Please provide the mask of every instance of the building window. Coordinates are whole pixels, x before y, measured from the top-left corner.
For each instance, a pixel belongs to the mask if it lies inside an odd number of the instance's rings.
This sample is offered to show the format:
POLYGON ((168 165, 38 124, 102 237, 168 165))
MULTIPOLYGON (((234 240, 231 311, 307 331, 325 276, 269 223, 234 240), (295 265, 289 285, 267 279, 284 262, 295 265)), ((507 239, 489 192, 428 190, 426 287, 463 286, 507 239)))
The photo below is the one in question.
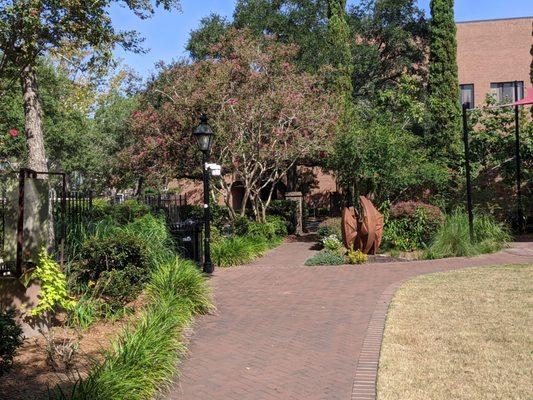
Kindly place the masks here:
MULTIPOLYGON (((491 83, 491 90, 495 95, 498 102, 503 104, 513 102, 515 99, 514 86, 514 82, 500 82, 496 83, 491 83)), ((524 99, 524 82, 522 81, 517 82, 518 96, 518 100, 524 99)))
POLYGON ((460 85, 460 92, 461 100, 460 98, 461 105, 465 105, 466 104, 468 109, 471 109, 475 107, 474 100, 474 85, 472 84, 462 84, 464 85, 460 85))

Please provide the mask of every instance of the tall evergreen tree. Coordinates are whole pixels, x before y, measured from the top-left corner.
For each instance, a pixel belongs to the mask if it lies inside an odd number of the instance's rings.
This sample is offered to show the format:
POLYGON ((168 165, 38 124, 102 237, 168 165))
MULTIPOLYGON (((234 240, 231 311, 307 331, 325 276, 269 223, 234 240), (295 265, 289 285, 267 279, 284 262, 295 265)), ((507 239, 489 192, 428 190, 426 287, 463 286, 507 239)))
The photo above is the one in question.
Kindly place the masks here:
POLYGON ((454 19, 454 0, 431 0, 430 6, 431 12, 429 69, 428 92, 428 108, 430 116, 430 122, 427 143, 431 149, 434 156, 445 158, 449 164, 453 164, 458 155, 460 136, 460 118, 459 89, 457 57, 456 25, 454 19))
POLYGON ((347 99, 351 98, 353 88, 351 79, 353 70, 351 50, 350 47, 350 30, 346 18, 346 0, 328 0, 328 16, 327 45, 329 50, 328 55, 328 63, 336 69, 333 84, 338 92, 347 99))

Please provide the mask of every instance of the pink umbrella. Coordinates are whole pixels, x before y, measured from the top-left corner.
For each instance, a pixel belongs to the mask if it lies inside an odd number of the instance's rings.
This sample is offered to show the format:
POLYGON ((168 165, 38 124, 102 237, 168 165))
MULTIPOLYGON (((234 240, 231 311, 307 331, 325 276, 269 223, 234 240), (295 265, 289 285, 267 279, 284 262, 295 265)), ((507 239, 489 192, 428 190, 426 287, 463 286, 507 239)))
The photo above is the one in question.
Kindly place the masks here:
POLYGON ((527 96, 525 97, 521 100, 519 100, 513 103, 504 105, 505 106, 514 106, 529 105, 533 105, 533 88, 529 88, 527 92, 527 96))

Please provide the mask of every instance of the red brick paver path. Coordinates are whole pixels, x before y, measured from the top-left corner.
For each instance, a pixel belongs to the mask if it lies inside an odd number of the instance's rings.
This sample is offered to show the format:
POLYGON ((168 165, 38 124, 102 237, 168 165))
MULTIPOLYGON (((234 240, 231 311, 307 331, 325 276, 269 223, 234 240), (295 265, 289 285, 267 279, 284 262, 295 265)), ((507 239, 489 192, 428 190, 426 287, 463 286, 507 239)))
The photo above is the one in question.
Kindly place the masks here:
POLYGON ((421 274, 467 267, 512 263, 533 263, 533 243, 523 244, 493 255, 479 257, 403 263, 369 264, 362 266, 320 267, 307 267, 302 264, 312 254, 311 243, 286 243, 250 266, 228 269, 218 269, 212 279, 218 313, 198 319, 189 347, 189 356, 181 365, 181 377, 175 384, 167 398, 174 400, 259 400, 276 399, 323 400, 372 398, 372 389, 367 390, 361 379, 373 381, 375 377, 367 367, 377 361, 372 358, 372 348, 376 348, 375 333, 380 342, 381 322, 394 289, 399 282, 421 274))

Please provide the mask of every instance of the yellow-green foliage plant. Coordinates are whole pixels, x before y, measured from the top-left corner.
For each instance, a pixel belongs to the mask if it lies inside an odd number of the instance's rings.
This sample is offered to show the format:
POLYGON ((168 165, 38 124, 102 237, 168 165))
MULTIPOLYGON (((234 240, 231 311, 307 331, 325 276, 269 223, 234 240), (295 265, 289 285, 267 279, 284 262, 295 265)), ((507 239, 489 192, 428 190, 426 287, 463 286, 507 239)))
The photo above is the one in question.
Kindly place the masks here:
POLYGON ((363 264, 367 262, 368 258, 369 257, 360 250, 354 250, 352 245, 348 251, 346 257, 349 264, 363 264))
POLYGON ((35 281, 39 282, 41 288, 37 305, 28 311, 28 315, 34 317, 51 314, 61 309, 69 311, 73 309, 76 304, 75 300, 69 296, 67 289, 67 282, 65 276, 57 262, 47 253, 46 249, 43 248, 39 254, 39 258, 38 263, 35 269, 31 271, 27 277, 27 282, 31 281, 35 281))

